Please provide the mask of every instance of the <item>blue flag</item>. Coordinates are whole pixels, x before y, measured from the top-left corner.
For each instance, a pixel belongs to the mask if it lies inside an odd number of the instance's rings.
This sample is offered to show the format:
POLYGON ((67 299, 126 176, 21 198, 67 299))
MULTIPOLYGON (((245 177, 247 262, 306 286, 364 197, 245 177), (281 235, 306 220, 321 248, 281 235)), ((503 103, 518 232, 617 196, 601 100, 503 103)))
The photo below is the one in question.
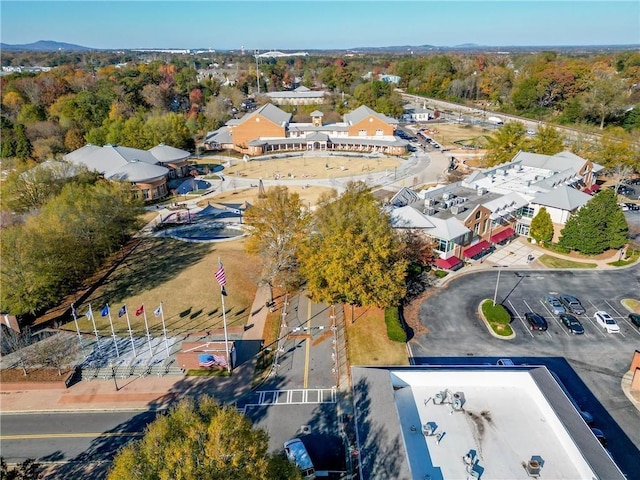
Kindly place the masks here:
POLYGON ((106 304, 101 311, 101 316, 104 317, 108 316, 109 314, 109 308, 108 304, 106 304))
POLYGON ((118 317, 121 317, 126 314, 127 310, 125 305, 124 304, 118 312, 118 317))

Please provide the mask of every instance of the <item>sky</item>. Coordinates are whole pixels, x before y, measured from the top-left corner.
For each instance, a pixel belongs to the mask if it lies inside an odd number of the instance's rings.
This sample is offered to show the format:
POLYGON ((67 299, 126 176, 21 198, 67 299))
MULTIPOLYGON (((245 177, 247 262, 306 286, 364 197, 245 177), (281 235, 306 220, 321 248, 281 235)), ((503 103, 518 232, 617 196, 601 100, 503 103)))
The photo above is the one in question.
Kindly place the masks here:
POLYGON ((62 1, 0 0, 0 41, 10 44, 26 44, 45 39, 100 49, 168 48, 185 49, 211 48, 217 50, 302 50, 414 45, 453 46, 470 43, 488 46, 567 46, 640 44, 640 1, 540 0, 533 1, 517 0, 460 0, 356 0, 328 1, 322 0, 254 1, 237 0, 167 1, 150 0, 144 1, 62 1))

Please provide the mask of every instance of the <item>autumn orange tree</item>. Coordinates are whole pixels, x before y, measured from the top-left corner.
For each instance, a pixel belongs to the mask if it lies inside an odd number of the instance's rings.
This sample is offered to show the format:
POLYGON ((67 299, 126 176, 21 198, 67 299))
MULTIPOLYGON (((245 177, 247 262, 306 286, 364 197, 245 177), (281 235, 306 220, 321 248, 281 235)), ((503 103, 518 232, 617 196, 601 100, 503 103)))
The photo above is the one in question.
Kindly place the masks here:
POLYGON ((351 182, 338 198, 324 197, 318 206, 313 219, 311 233, 301 245, 298 256, 301 271, 307 281, 307 288, 314 301, 381 307, 397 305, 406 293, 406 279, 408 262, 400 237, 393 229, 389 218, 363 182, 351 182))

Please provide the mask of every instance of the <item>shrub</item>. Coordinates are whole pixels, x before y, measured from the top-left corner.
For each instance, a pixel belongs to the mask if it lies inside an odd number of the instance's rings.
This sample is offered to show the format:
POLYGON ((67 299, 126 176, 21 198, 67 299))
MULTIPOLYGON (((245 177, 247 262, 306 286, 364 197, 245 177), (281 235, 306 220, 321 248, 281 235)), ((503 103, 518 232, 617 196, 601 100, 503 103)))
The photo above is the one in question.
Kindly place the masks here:
POLYGON ((385 310, 385 322, 387 329, 387 335, 390 340, 403 343, 407 341, 407 336, 401 321, 400 318, 398 307, 387 307, 385 310))
POLYGON ((449 272, 448 272, 444 270, 436 270, 434 274, 437 278, 443 278, 447 276, 449 272))

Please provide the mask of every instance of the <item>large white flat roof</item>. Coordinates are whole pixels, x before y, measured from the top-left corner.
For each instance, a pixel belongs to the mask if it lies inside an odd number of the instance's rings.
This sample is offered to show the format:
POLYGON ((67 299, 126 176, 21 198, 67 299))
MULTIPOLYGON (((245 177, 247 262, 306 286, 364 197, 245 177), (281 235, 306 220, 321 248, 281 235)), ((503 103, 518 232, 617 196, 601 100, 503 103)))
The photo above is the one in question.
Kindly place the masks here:
POLYGON ((432 369, 421 367, 354 367, 352 371, 356 410, 357 432, 363 478, 378 478, 381 471, 393 474, 394 478, 418 480, 463 480, 474 477, 471 469, 481 478, 515 480, 532 478, 525 468, 533 458, 541 465, 540 477, 554 480, 573 479, 624 478, 546 368, 508 368, 468 369, 462 368, 432 369), (388 451, 376 442, 385 437, 386 443, 397 447, 388 451), (455 399, 461 399, 461 408, 454 408, 455 399), (466 463, 464 459, 468 453, 472 460, 466 463), (425 432, 425 427, 431 427, 432 432, 425 432))
POLYGON ((417 372, 392 372, 393 385, 407 384, 411 385, 395 391, 396 405, 413 479, 424 479, 427 474, 433 479, 466 479, 468 472, 463 457, 471 451, 475 452, 478 466, 485 471, 484 478, 513 480, 530 478, 522 465, 534 456, 543 458, 542 477, 556 479, 590 479, 596 476, 527 371, 488 371, 484 372, 434 372, 424 375, 417 372), (455 411, 450 403, 435 404, 433 400, 436 394, 446 391, 449 402, 458 391, 464 399, 462 410, 455 411), (433 422, 437 425, 436 433, 440 432, 444 435, 438 444, 437 436, 422 435, 422 425, 433 422), (417 426, 417 432, 412 432, 411 425, 417 426))

